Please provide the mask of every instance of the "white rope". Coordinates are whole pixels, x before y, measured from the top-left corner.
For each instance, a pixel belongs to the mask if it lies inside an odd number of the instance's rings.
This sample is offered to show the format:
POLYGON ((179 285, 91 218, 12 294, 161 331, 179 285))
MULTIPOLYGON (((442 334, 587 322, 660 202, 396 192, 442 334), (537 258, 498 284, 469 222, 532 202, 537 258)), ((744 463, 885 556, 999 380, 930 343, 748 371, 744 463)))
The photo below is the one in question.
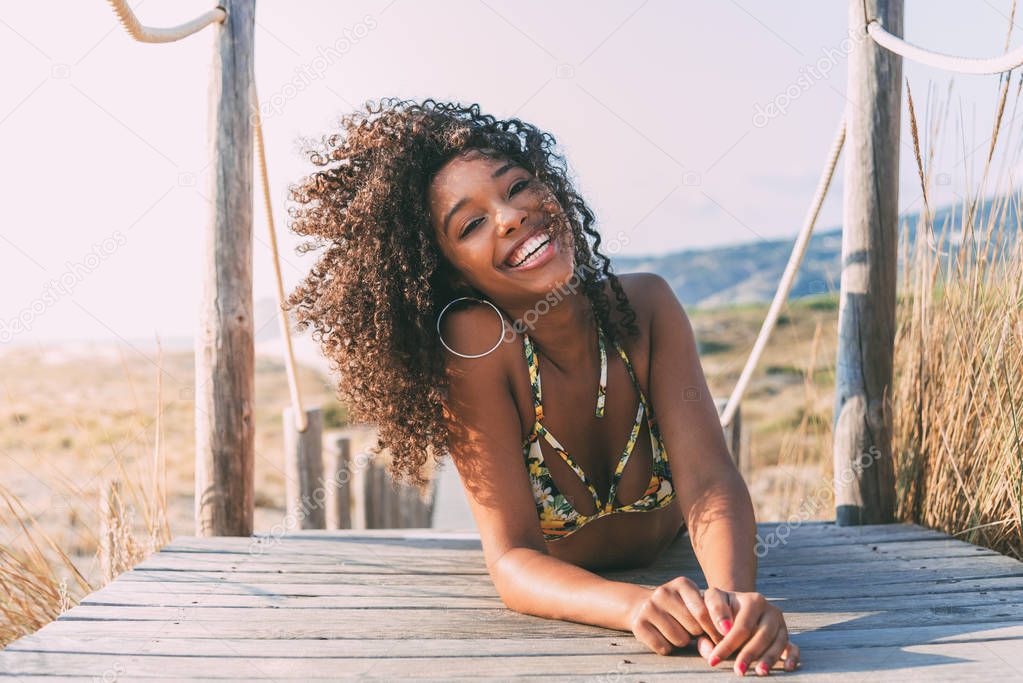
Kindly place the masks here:
POLYGON ((961 57, 934 52, 913 45, 885 30, 875 18, 867 26, 867 32, 877 44, 907 59, 943 70, 967 74, 994 74, 1006 72, 1023 64, 1023 46, 1001 56, 986 59, 961 57))
POLYGON ((820 179, 814 196, 773 300, 750 355, 720 417, 720 422, 723 428, 731 423, 735 412, 777 321, 780 312, 787 299, 830 184, 845 140, 846 124, 844 116, 840 123, 828 155, 824 171, 820 179))
POLYGON ((188 22, 177 26, 166 28, 155 28, 143 26, 125 0, 107 0, 127 31, 135 40, 148 43, 163 43, 176 41, 197 32, 212 23, 222 23, 227 17, 226 11, 219 6, 188 22))
MULTIPOLYGON (((285 298, 274 224, 263 136, 256 88, 253 80, 249 100, 252 111, 256 152, 264 198, 276 284, 278 304, 278 318, 285 344, 284 357, 296 427, 300 433, 307 429, 308 421, 302 402, 293 350, 289 320, 284 308, 285 298)), ((221 23, 228 17, 225 9, 219 6, 195 19, 175 27, 167 28, 143 27, 125 0, 107 0, 130 35, 140 42, 157 43, 173 42, 192 34, 213 23, 221 23)))

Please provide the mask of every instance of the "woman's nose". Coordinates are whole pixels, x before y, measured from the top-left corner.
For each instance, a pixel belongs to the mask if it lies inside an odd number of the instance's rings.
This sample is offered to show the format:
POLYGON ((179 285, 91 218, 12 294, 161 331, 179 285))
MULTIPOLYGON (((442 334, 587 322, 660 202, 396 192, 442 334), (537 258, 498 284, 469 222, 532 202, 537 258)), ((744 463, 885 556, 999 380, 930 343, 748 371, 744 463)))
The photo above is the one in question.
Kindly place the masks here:
POLYGON ((520 210, 508 210, 507 212, 499 214, 498 220, 499 222, 499 235, 503 236, 512 231, 522 228, 525 224, 527 216, 527 212, 520 210))

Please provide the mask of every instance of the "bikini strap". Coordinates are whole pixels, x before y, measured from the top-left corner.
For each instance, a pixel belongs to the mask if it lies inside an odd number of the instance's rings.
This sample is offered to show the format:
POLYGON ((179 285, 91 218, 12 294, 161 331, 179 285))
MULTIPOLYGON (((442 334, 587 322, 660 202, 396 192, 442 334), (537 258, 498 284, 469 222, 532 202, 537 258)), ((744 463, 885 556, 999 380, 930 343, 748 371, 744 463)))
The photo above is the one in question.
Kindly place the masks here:
MULTIPOLYGON (((531 339, 527 333, 523 333, 524 350, 529 370, 530 383, 532 388, 536 421, 542 421, 543 417, 542 394, 542 385, 539 372, 537 355, 531 339)), ((598 322, 597 328, 600 363, 600 369, 595 411, 595 417, 602 418, 605 414, 607 375, 607 358, 605 336, 598 322)))
POLYGON ((596 417, 603 418, 605 414, 605 407, 607 376, 607 358, 604 335, 598 321, 597 329, 600 360, 600 372, 595 412, 596 417))
POLYGON ((641 403, 646 407, 646 399, 635 373, 630 360, 616 337, 614 344, 627 369, 629 376, 640 398, 641 403))
POLYGON ((529 372, 529 376, 534 406, 535 419, 533 429, 530 436, 531 441, 536 434, 538 425, 543 420, 542 389, 538 366, 538 360, 531 339, 527 333, 523 333, 524 350, 529 372))

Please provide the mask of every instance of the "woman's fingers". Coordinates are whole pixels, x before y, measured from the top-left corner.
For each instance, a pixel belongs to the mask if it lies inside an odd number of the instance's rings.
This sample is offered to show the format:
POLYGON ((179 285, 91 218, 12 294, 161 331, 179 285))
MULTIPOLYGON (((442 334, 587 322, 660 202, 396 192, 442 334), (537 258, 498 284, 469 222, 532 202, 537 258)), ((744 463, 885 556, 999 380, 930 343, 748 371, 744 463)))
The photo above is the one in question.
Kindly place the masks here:
POLYGON ((697 625, 698 630, 690 630, 693 635, 704 632, 715 642, 721 641, 722 635, 717 629, 706 603, 705 598, 698 587, 690 580, 681 577, 669 583, 665 586, 674 589, 684 605, 686 611, 697 625))
POLYGON ((739 675, 743 675, 757 658, 768 649, 773 642, 777 633, 778 625, 770 619, 769 613, 764 612, 746 642, 736 655, 734 669, 739 675))
POLYGON ((784 670, 789 671, 794 671, 799 665, 800 660, 799 647, 794 643, 790 641, 781 654, 785 662, 784 665, 784 670))
POLYGON ((733 609, 731 601, 731 592, 722 590, 715 587, 710 587, 704 593, 704 600, 712 620, 720 634, 726 634, 731 627, 735 615, 733 609))
POLYGON ((664 609, 658 605, 653 604, 647 616, 648 620, 673 647, 685 647, 691 642, 692 636, 670 611, 664 609))
POLYGON ((673 646, 649 620, 643 619, 633 627, 633 632, 635 637, 652 651, 658 654, 665 655, 669 654, 673 651, 673 646))
POLYGON ((694 637, 706 632, 698 617, 691 612, 690 603, 699 603, 703 601, 699 596, 699 590, 694 585, 691 590, 695 591, 696 597, 686 595, 690 590, 685 584, 670 582, 655 589, 652 598, 654 603, 673 616, 676 621, 681 624, 690 636, 694 637))
POLYGON ((766 600, 758 593, 748 593, 738 597, 739 608, 736 612, 732 627, 715 646, 709 659, 710 665, 714 666, 720 661, 728 657, 740 646, 751 638, 757 630, 757 626, 766 606, 766 600))
POLYGON ((754 659, 750 660, 754 670, 758 675, 767 675, 771 669, 779 659, 788 642, 788 634, 786 626, 782 623, 776 632, 774 640, 762 654, 754 659))
POLYGON ((708 659, 710 654, 714 647, 714 643, 710 638, 705 635, 702 635, 697 638, 697 651, 705 660, 708 659))

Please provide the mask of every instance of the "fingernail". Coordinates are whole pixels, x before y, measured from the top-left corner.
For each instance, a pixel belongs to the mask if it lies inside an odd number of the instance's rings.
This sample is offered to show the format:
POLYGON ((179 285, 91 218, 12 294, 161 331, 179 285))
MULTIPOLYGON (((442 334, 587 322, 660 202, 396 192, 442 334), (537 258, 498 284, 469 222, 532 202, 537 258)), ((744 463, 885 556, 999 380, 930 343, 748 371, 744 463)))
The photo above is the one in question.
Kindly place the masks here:
POLYGON ((720 621, 722 635, 726 634, 732 626, 732 622, 728 619, 724 619, 720 621))
POLYGON ((715 655, 709 659, 709 665, 712 667, 716 666, 721 660, 719 656, 715 655))
POLYGON ((768 667, 764 663, 760 663, 757 667, 757 673, 763 675, 769 675, 768 667))
POLYGON ((745 675, 748 665, 746 662, 740 662, 742 661, 738 662, 737 666, 741 673, 741 675, 745 675))

